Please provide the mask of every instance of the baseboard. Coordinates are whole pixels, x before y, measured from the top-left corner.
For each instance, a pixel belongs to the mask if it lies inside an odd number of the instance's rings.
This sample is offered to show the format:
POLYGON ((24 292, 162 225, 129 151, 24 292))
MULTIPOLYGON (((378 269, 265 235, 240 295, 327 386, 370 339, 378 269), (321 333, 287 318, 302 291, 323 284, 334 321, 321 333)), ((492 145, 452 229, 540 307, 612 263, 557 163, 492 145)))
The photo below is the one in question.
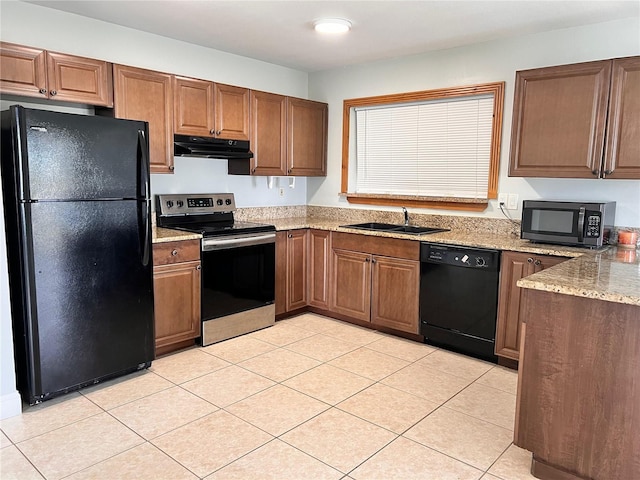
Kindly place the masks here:
POLYGON ((0 419, 3 419, 22 414, 22 401, 20 396, 18 392, 14 390, 14 392, 0 396, 0 419))

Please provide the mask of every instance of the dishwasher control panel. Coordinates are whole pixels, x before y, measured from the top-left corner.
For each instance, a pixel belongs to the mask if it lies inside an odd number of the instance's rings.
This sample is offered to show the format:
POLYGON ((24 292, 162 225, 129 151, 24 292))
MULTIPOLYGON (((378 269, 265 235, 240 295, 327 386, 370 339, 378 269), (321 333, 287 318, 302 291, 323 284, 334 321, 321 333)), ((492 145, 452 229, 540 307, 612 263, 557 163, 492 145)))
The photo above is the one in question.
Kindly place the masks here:
POLYGON ((431 244, 423 242, 421 245, 421 262, 433 263, 471 268, 477 268, 495 270, 499 269, 499 256, 500 252, 496 250, 470 248, 452 245, 431 244))

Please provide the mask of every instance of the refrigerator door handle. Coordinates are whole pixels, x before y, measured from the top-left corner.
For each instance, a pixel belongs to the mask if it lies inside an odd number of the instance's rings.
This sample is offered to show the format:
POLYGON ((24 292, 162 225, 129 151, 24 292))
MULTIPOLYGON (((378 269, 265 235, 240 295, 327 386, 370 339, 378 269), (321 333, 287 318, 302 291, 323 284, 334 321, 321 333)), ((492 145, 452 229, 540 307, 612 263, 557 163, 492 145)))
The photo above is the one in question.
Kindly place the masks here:
POLYGON ((144 190, 144 221, 139 221, 139 226, 145 230, 140 237, 144 240, 141 246, 142 256, 142 264, 145 266, 149 265, 150 257, 150 227, 149 223, 150 219, 150 200, 149 169, 148 146, 146 141, 145 134, 142 130, 138 130, 139 154, 139 167, 138 171, 141 178, 139 184, 144 190))

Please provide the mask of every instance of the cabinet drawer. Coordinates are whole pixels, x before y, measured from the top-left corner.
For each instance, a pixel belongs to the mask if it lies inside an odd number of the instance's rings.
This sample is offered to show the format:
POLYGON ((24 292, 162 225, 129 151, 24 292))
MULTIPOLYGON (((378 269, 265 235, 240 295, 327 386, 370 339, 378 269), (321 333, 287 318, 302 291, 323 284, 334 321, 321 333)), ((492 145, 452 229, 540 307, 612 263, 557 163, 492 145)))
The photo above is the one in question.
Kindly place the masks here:
POLYGON ((182 241, 178 241, 153 244, 153 265, 162 265, 171 264, 189 261, 196 261, 200 259, 200 240, 186 240, 182 241))
POLYGON ((419 260, 420 256, 420 242, 418 241, 355 234, 338 232, 332 232, 331 242, 334 249, 348 250, 410 260, 419 260))

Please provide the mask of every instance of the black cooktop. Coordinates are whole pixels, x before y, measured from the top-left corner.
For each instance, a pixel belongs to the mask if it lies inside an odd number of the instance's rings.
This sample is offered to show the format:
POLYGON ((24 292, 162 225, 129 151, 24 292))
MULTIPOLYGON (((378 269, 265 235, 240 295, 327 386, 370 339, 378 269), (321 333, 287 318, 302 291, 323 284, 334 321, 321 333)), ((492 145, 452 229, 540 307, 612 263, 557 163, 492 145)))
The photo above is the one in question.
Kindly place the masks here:
POLYGON ((206 222, 182 225, 173 225, 169 228, 172 228, 201 234, 205 237, 229 235, 236 235, 276 231, 275 226, 271 225, 248 222, 243 222, 233 221, 232 223, 226 222, 206 222))

